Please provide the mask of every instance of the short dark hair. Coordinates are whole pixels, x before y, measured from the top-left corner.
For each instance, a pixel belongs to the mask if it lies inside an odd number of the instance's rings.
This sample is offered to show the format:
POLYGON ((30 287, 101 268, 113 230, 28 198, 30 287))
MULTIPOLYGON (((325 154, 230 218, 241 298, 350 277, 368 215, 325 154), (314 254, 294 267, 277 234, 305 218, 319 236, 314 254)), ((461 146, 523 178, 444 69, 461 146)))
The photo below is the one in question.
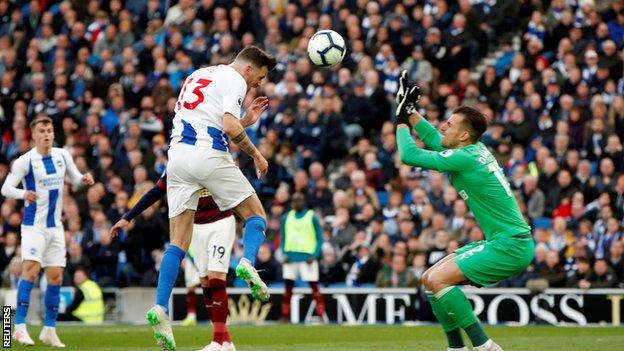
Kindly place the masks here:
POLYGON ((53 122, 53 120, 49 117, 45 115, 41 115, 36 117, 31 121, 29 126, 32 131, 36 126, 36 125, 41 124, 45 125, 54 123, 53 122))
POLYGON ((462 123, 468 128, 474 142, 476 142, 487 129, 487 120, 483 113, 475 108, 468 106, 461 106, 453 109, 453 114, 458 114, 463 116, 463 120, 462 123))
POLYGON ((258 68, 267 67, 268 71, 273 70, 276 65, 276 60, 273 56, 256 46, 251 45, 246 47, 239 52, 235 60, 243 60, 251 63, 258 68))

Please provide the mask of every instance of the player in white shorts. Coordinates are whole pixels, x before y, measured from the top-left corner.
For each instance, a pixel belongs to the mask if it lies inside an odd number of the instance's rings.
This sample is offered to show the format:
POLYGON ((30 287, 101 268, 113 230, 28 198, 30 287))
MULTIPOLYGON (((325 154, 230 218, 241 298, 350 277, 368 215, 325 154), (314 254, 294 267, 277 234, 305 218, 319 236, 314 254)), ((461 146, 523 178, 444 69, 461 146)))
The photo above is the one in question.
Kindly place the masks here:
POLYGON ((47 285, 44 301, 45 309, 44 327, 38 337, 41 341, 54 347, 65 347, 58 337, 55 328, 60 298, 60 287, 66 262, 66 253, 64 232, 61 218, 62 212, 63 187, 66 174, 69 175, 74 186, 84 183, 91 186, 94 182, 91 174, 81 174, 75 164, 71 155, 64 149, 52 147, 54 142, 54 131, 52 119, 43 114, 37 116, 30 124, 35 147, 15 160, 1 190, 2 195, 9 198, 21 199, 25 201, 24 216, 21 227, 22 242, 21 246, 22 264, 22 274, 18 287, 14 337, 20 344, 35 345, 26 328, 26 317, 28 310, 31 290, 42 266, 45 270, 47 285), (21 181, 24 189, 16 188, 21 181))
MULTIPOLYGON (((201 189, 197 210, 195 214, 192 240, 190 246, 193 253, 193 262, 188 261, 185 267, 185 277, 192 287, 196 286, 195 279, 200 280, 204 297, 204 301, 213 325, 213 341, 202 351, 234 351, 235 347, 231 340, 226 324, 228 308, 228 299, 226 289, 226 276, 228 271, 231 253, 236 234, 236 222, 231 210, 220 211, 217 205, 206 189, 201 189), (197 278, 192 276, 197 273, 197 278)), ((167 173, 164 173, 153 188, 142 196, 138 203, 119 220, 111 229, 111 235, 116 236, 120 230, 126 227, 130 221, 166 194, 167 173)))
MULTIPOLYGON (((249 89, 258 87, 277 62, 274 58, 255 46, 247 46, 239 53, 231 64, 198 69, 185 80, 176 104, 167 167, 168 171, 167 193, 169 206, 171 243, 164 254, 159 275, 155 306, 147 312, 147 321, 153 328, 155 337, 164 350, 175 350, 175 344, 168 315, 168 303, 181 263, 192 237, 193 225, 200 189, 207 188, 221 211, 231 210, 245 223, 243 237, 244 255, 236 269, 237 276, 249 283, 253 297, 261 301, 269 300, 268 289, 255 270, 254 265, 257 252, 265 237, 266 215, 259 199, 249 182, 235 164, 229 151, 228 139, 244 152, 252 157, 259 177, 266 175, 268 163, 247 136, 240 120, 242 103, 249 89)), ((255 98, 247 113, 260 114, 266 107, 269 100, 265 97, 255 98)))

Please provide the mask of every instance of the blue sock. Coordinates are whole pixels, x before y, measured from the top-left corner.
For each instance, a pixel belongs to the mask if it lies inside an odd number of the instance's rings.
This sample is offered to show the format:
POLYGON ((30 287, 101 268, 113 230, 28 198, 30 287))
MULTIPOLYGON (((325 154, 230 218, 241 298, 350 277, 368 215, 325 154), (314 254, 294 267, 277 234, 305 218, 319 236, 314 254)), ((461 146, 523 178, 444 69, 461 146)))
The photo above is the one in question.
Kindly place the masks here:
POLYGON ((181 262, 185 255, 185 251, 171 243, 165 252, 161 262, 158 283, 156 294, 156 304, 162 306, 168 314, 168 306, 173 287, 177 278, 181 262))
POLYGON ((247 219, 245 223, 244 229, 243 240, 244 250, 243 257, 249 261, 253 265, 255 265, 255 262, 258 251, 265 238, 265 234, 264 233, 267 225, 265 219, 259 216, 254 216, 247 219))
POLYGON ((18 284, 17 301, 16 315, 15 324, 24 324, 25 322, 28 310, 31 291, 33 287, 33 282, 21 279, 18 284))
POLYGON ((45 309, 44 326, 49 327, 55 327, 57 318, 59 305, 60 301, 60 285, 48 285, 46 290, 44 299, 45 309))

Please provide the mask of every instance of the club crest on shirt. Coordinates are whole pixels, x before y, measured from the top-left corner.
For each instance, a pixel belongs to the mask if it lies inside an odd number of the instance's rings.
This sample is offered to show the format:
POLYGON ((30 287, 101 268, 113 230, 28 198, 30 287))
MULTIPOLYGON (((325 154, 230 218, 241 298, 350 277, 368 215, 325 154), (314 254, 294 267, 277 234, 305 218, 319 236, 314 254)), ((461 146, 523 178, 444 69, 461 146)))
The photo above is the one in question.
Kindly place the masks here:
POLYGON ((453 154, 453 150, 449 149, 442 151, 439 153, 442 157, 449 157, 453 154))
POLYGON ((243 98, 241 97, 239 97, 237 101, 237 103, 239 107, 243 105, 242 104, 243 98))
POLYGON ((59 169, 60 168, 63 166, 63 161, 61 159, 57 159, 56 161, 56 165, 59 169))

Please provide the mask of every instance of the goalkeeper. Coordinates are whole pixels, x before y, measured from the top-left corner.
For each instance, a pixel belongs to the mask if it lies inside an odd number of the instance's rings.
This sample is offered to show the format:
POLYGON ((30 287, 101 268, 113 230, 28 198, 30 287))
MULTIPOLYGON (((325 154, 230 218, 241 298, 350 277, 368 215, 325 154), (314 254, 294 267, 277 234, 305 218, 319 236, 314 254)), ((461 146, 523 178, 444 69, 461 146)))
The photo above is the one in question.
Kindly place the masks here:
POLYGON ((461 335, 461 329, 465 330, 476 351, 497 351, 502 349, 485 334, 465 295, 457 285, 468 284, 480 287, 489 285, 523 272, 534 257, 534 244, 529 227, 523 218, 509 184, 494 157, 479 139, 487 127, 487 120, 481 112, 471 107, 461 106, 455 109, 448 121, 443 121, 438 131, 425 120, 415 109, 420 96, 420 88, 407 86, 407 73, 403 72, 400 79, 400 86, 397 96, 397 143, 401 162, 408 165, 446 172, 452 184, 471 210, 485 234, 485 240, 469 244, 448 255, 425 272, 422 279, 434 312, 447 336, 450 350, 456 351, 467 350, 461 335), (413 140, 411 132, 412 127, 429 150, 420 149, 413 140))

